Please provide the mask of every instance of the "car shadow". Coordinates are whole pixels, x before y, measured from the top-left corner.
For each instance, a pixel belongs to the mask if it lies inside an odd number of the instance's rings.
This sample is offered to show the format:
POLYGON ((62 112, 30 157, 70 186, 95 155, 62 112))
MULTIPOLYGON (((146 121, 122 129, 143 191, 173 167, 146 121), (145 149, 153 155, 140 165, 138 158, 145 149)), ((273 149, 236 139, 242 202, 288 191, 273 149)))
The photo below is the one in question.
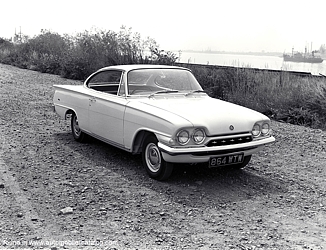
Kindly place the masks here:
POLYGON ((211 203, 220 204, 231 203, 256 198, 260 196, 271 195, 278 195, 287 192, 287 184, 277 179, 270 178, 270 176, 264 176, 263 172, 255 170, 250 164, 246 168, 239 170, 235 170, 226 167, 222 168, 210 168, 205 164, 192 165, 182 164, 175 166, 173 174, 167 182, 170 186, 170 189, 175 189, 179 193, 179 197, 186 197, 180 200, 181 203, 190 204, 200 204, 203 199, 208 199, 211 203))
POLYGON ((278 195, 287 192, 288 185, 279 179, 264 175, 264 172, 259 171, 252 167, 251 163, 245 168, 241 170, 233 170, 229 168, 208 168, 207 164, 175 164, 174 170, 170 178, 165 181, 157 181, 150 178, 146 172, 142 165, 141 157, 109 145, 94 138, 89 137, 86 143, 81 143, 74 141, 70 133, 59 133, 54 135, 57 139, 62 141, 66 145, 73 151, 82 149, 84 156, 91 160, 96 159, 96 165, 101 165, 140 187, 147 188, 166 196, 167 198, 183 205, 196 206, 200 207, 204 199, 212 204, 226 204, 255 198, 266 195, 278 195))

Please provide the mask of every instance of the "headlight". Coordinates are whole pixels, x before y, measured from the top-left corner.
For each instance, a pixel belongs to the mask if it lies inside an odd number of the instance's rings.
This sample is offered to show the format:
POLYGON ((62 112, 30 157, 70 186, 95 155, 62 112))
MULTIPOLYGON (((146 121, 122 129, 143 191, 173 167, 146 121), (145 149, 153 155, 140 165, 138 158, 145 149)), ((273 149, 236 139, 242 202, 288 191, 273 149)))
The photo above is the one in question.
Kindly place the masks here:
POLYGON ((262 135, 266 135, 269 134, 270 130, 270 125, 267 123, 263 123, 261 129, 261 131, 262 135))
POLYGON ((178 143, 182 145, 184 145, 188 143, 190 138, 189 139, 189 135, 188 131, 184 130, 180 130, 182 131, 178 132, 177 137, 176 135, 178 143))
POLYGON ((261 131, 260 125, 256 123, 253 127, 251 132, 254 137, 258 137, 260 135, 261 131))
POLYGON ((251 132, 254 138, 256 138, 260 136, 264 137, 269 135, 271 133, 270 122, 268 121, 260 121, 262 122, 257 122, 253 127, 251 132))
POLYGON ((193 140, 196 144, 198 144, 202 143, 205 139, 205 132, 201 129, 196 129, 193 134, 192 136, 193 140))

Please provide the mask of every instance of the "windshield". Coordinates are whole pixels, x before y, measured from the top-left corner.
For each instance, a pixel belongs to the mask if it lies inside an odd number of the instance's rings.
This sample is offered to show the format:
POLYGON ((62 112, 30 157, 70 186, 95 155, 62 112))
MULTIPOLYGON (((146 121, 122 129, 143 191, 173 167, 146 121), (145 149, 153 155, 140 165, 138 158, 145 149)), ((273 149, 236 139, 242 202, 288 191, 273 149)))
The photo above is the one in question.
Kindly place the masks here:
POLYGON ((191 91, 202 91, 202 88, 193 75, 190 71, 183 69, 161 69, 139 69, 130 71, 127 76, 128 85, 128 89, 129 95, 149 95, 163 93, 171 93, 182 92, 187 93, 191 91))

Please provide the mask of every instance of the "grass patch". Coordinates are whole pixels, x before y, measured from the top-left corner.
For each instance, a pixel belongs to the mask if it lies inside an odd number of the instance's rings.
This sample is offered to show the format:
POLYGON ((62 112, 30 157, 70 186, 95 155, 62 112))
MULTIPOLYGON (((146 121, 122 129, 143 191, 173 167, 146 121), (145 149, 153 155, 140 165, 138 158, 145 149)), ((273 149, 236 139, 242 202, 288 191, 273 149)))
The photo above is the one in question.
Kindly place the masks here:
POLYGON ((225 67, 185 64, 181 65, 191 69, 200 83, 210 96, 238 104, 258 111, 266 115, 275 120, 326 130, 326 77, 304 76, 300 76, 284 71, 277 72, 265 70, 260 70, 248 68, 225 67))

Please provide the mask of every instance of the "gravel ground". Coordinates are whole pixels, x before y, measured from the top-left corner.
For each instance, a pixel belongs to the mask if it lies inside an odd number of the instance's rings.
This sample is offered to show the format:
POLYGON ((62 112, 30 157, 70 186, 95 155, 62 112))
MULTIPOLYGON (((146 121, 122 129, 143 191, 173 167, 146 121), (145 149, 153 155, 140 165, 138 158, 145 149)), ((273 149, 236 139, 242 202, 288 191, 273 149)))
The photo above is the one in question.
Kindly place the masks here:
POLYGON ((94 139, 82 144, 74 141, 70 132, 69 122, 60 119, 52 110, 53 84, 80 84, 80 82, 63 79, 58 76, 40 73, 0 64, 0 245, 0 249, 125 249, 326 249, 326 169, 326 132, 272 121, 276 141, 254 156, 250 164, 243 170, 209 169, 204 166, 178 165, 172 176, 167 182, 160 182, 150 179, 141 165, 141 158, 115 148, 94 139))

